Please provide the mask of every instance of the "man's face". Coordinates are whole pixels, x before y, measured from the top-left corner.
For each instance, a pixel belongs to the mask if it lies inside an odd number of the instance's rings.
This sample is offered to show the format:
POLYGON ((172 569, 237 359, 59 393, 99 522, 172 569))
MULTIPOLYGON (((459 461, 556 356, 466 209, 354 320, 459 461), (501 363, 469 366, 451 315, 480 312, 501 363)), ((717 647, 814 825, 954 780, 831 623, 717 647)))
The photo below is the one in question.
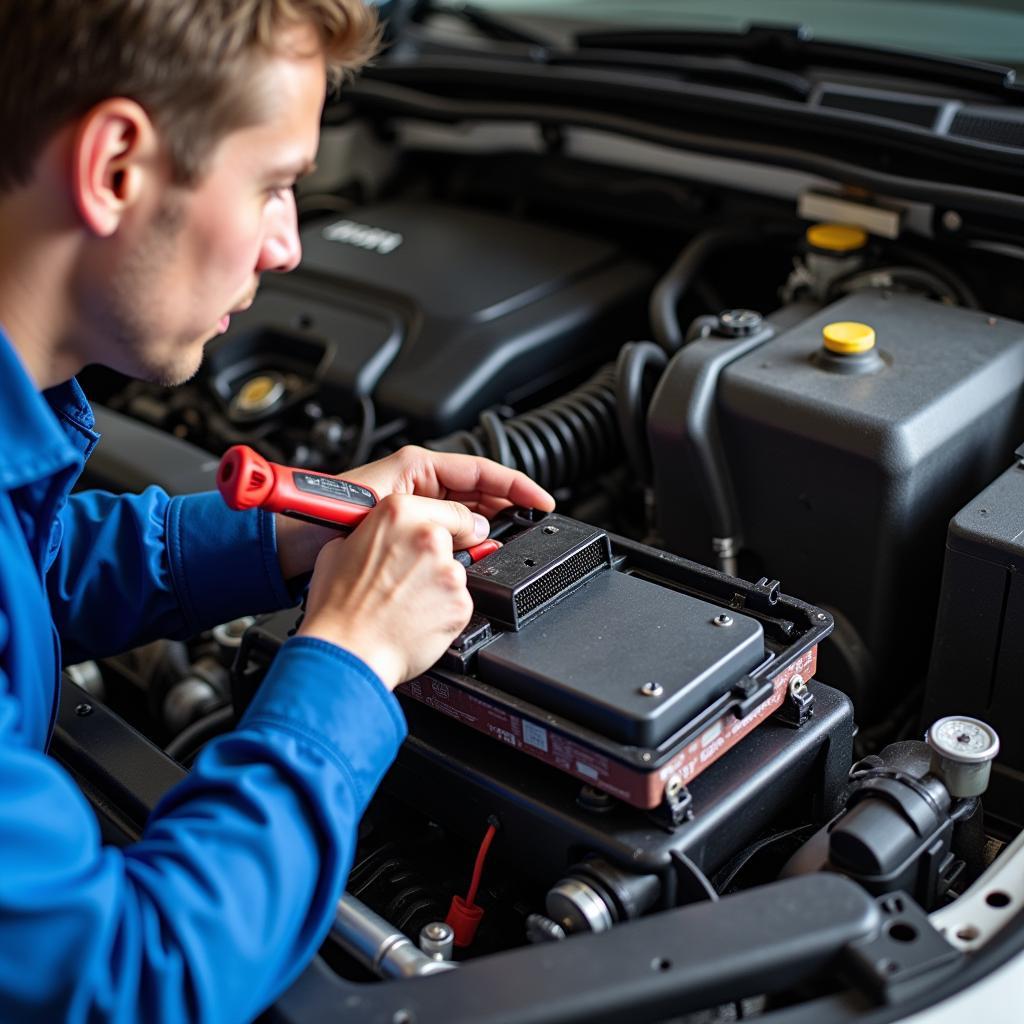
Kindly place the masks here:
POLYGON ((112 266, 104 267, 105 280, 92 283, 99 290, 88 303, 98 315, 99 361, 131 375, 169 385, 187 380, 199 369, 205 342, 227 329, 229 315, 251 304, 262 272, 293 270, 301 256, 292 184, 311 165, 316 153, 325 83, 324 59, 294 55, 313 51, 311 30, 297 30, 295 49, 284 47, 281 55, 268 57, 253 87, 261 90, 263 117, 259 123, 230 133, 219 143, 199 184, 191 188, 168 185, 123 233, 112 266))

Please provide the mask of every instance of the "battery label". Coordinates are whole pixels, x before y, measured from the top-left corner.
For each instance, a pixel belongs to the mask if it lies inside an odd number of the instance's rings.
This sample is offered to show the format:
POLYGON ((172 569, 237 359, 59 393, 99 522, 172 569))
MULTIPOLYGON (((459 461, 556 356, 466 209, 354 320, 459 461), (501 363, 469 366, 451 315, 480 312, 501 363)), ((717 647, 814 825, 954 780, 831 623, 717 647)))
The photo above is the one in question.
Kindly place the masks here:
POLYGON ((524 719, 522 723, 524 743, 544 752, 548 752, 548 739, 546 729, 538 726, 524 719))
POLYGON ((362 506, 368 508, 376 507, 376 499, 372 491, 360 485, 338 478, 293 470, 293 481, 297 489, 307 493, 321 495, 328 498, 362 506))
POLYGON ((654 808, 662 801, 668 780, 675 776, 688 785, 782 705, 793 677, 798 675, 805 680, 812 678, 816 667, 816 648, 812 648, 772 678, 773 692, 743 719, 738 719, 729 711, 657 768, 641 768, 610 759, 592 747, 505 709, 466 691, 456 684, 421 676, 399 686, 396 691, 433 708, 439 712, 582 781, 591 784, 636 807, 654 808))

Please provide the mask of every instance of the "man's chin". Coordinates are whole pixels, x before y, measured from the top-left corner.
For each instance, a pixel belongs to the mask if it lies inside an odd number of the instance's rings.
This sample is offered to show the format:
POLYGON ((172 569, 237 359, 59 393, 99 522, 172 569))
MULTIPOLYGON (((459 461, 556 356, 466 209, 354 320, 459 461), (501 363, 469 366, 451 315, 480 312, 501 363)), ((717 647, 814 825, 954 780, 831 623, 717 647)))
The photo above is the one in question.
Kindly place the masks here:
POLYGON ((212 334, 195 342, 186 349, 176 351, 165 359, 146 359, 133 372, 129 371, 129 375, 163 387, 174 387, 191 380, 197 373, 202 363, 204 344, 216 335, 212 334))

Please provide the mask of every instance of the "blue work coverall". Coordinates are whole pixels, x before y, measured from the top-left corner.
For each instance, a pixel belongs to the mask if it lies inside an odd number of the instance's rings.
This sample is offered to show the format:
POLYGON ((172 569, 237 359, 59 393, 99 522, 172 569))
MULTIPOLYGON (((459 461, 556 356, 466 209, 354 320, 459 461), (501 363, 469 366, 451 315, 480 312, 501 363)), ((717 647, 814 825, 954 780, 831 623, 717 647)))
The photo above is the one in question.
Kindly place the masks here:
POLYGON ((40 394, 0 330, 0 942, 0 1021, 247 1022, 287 987, 307 964, 326 934, 352 860, 356 823, 405 734, 405 722, 393 697, 364 662, 330 643, 295 637, 284 645, 236 731, 209 742, 188 777, 161 801, 139 842, 121 849, 101 846, 95 815, 69 775, 45 753, 54 723, 62 658, 67 663, 109 654, 161 637, 185 637, 242 614, 275 609, 291 603, 278 566, 272 515, 230 512, 215 493, 171 498, 156 487, 128 497, 97 492, 69 493, 98 438, 84 394, 74 380, 40 394))

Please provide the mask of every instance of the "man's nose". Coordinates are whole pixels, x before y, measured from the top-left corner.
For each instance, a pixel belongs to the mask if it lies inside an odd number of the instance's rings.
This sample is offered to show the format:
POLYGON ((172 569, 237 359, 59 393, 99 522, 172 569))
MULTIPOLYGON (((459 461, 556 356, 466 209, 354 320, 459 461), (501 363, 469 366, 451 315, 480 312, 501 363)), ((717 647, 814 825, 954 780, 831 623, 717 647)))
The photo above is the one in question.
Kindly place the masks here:
POLYGON ((301 248, 294 194, 289 189, 268 213, 269 222, 256 269, 258 274, 265 271, 278 272, 287 272, 293 270, 299 264, 301 257, 301 248))

